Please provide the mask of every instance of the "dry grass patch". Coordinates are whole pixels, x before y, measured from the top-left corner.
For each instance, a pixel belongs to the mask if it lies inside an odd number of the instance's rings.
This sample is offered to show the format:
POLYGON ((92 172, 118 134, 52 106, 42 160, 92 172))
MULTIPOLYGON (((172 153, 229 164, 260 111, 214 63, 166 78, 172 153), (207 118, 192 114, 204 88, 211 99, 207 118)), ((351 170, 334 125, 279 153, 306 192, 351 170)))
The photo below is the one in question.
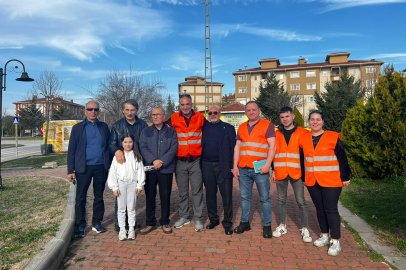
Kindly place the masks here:
POLYGON ((53 238, 64 215, 68 195, 69 187, 69 183, 60 179, 44 176, 31 176, 25 177, 3 178, 4 190, 0 191, 0 269, 23 269, 29 262, 45 245, 49 240, 53 238))

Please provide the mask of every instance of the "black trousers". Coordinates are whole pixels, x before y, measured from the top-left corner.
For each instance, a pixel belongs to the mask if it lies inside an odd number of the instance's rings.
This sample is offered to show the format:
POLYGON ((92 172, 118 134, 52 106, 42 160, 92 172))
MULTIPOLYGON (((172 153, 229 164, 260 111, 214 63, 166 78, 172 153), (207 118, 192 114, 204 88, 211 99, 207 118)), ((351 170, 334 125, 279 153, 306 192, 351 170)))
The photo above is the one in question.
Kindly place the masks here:
POLYGON ((340 231, 340 223, 341 225, 340 217, 338 211, 338 201, 343 187, 323 187, 317 183, 313 186, 308 186, 307 188, 314 204, 316 208, 319 225, 322 233, 330 233, 332 239, 340 239, 341 236, 340 231))
POLYGON ((155 214, 156 206, 157 184, 159 188, 160 199, 161 205, 161 217, 159 221, 160 225, 168 225, 170 222, 169 215, 170 217, 170 201, 173 179, 173 174, 164 174, 158 171, 155 173, 151 173, 146 175, 145 191, 146 197, 146 226, 155 226, 157 221, 155 214))
POLYGON ((232 221, 233 211, 232 200, 233 178, 223 178, 222 175, 219 162, 208 162, 202 161, 202 176, 206 191, 206 200, 208 213, 210 222, 219 223, 219 217, 217 213, 217 189, 219 189, 222 198, 224 213, 224 218, 222 224, 224 228, 232 226, 232 221))
POLYGON ((102 222, 105 210, 103 196, 104 191, 107 178, 107 172, 104 167, 104 165, 87 165, 86 168, 85 173, 75 173, 77 181, 77 186, 75 207, 76 221, 76 226, 80 228, 86 228, 86 210, 85 208, 88 189, 93 179, 93 190, 94 194, 93 209, 92 226, 102 222))

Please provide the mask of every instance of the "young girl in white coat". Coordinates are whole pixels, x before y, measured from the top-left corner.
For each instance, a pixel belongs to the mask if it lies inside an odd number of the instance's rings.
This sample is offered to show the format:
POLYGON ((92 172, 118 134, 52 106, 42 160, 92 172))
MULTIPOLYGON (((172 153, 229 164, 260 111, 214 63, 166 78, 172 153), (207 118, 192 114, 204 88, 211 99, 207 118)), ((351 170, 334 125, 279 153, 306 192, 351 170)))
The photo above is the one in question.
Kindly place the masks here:
POLYGON ((119 236, 120 241, 128 239, 135 239, 135 233, 134 229, 136 217, 136 201, 137 197, 141 192, 145 183, 145 174, 141 155, 135 142, 132 134, 124 134, 121 139, 120 148, 124 153, 125 161, 122 165, 118 163, 115 157, 112 162, 107 182, 109 187, 117 198, 118 208, 118 221, 120 229, 119 236), (125 221, 126 207, 128 212, 128 217, 129 231, 125 231, 125 221))

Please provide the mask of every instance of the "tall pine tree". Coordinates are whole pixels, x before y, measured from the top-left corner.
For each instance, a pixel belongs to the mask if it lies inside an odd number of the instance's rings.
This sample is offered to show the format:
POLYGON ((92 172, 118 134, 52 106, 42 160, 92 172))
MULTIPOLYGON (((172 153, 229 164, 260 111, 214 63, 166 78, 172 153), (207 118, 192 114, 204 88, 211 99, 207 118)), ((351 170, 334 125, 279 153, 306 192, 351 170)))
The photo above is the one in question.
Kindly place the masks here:
POLYGON ((347 111, 357 105, 357 100, 364 98, 365 90, 362 86, 361 81, 355 81, 354 76, 349 75, 345 70, 340 77, 340 80, 336 83, 332 83, 330 82, 325 85, 326 91, 322 93, 316 92, 314 95, 315 101, 319 110, 323 111, 325 116, 324 123, 324 128, 332 131, 341 132, 342 124, 346 117, 347 111))
POLYGON ((260 88, 260 94, 255 100, 258 104, 261 110, 263 117, 271 121, 276 125, 280 125, 279 115, 280 109, 285 106, 291 106, 291 97, 282 84, 276 78, 276 74, 272 72, 267 78, 265 84, 261 83, 260 88))
POLYGON ((31 133, 33 137, 34 130, 41 127, 45 121, 43 115, 40 110, 37 106, 36 99, 34 98, 33 97, 30 103, 27 108, 21 108, 18 110, 18 114, 20 118, 20 123, 24 128, 25 129, 29 129, 32 131, 31 133))
POLYGON ((166 110, 166 118, 167 118, 166 120, 170 118, 172 114, 176 112, 176 107, 174 101, 173 102, 170 95, 168 95, 168 97, 165 110, 166 110))
POLYGON ((350 110, 346 119, 343 123, 343 141, 346 146, 346 151, 348 155, 350 165, 354 173, 358 176, 376 179, 395 174, 400 175, 406 171, 406 79, 405 75, 394 71, 393 66, 388 66, 384 69, 384 74, 379 80, 375 87, 374 96, 368 99, 366 103, 359 101, 357 106, 350 110))

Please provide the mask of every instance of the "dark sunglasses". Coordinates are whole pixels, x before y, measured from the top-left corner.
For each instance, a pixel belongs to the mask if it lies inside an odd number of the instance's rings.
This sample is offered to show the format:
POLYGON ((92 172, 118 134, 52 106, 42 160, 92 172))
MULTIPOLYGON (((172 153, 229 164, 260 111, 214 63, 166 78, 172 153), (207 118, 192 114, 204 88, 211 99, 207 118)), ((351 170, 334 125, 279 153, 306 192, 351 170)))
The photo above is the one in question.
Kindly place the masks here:
POLYGON ((212 112, 207 113, 210 115, 215 114, 213 115, 217 115, 219 113, 216 111, 212 112))
POLYGON ((95 111, 97 112, 101 109, 97 108, 86 108, 87 111, 95 111))

